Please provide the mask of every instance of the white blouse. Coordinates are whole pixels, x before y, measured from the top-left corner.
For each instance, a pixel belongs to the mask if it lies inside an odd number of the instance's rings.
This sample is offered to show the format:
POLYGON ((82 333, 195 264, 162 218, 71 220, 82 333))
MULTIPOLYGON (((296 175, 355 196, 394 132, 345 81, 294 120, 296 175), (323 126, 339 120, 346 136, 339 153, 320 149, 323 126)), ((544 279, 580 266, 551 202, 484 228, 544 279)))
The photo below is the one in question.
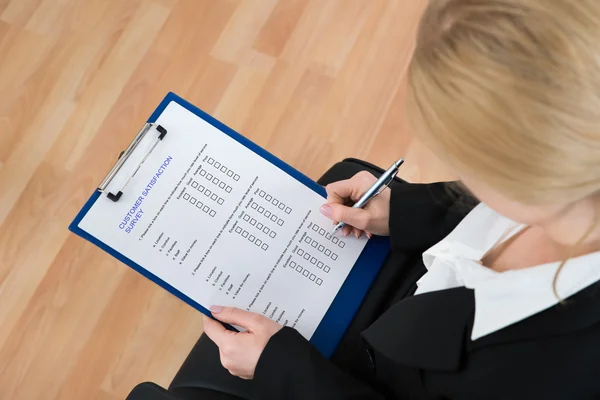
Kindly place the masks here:
MULTIPOLYGON (((513 236, 525 227, 496 213, 484 204, 480 204, 444 239, 423 254, 423 260, 428 272, 417 282, 418 288, 415 295, 433 291, 463 286, 474 290, 475 300, 475 315, 471 339, 475 340, 506 327, 542 311, 558 303, 558 299, 554 296, 552 284, 559 262, 549 263, 522 269, 497 272, 484 266, 478 262, 498 241, 498 245, 513 236)), ((562 269, 557 282, 557 291, 560 297, 564 299, 600 280, 600 252, 597 252, 570 259, 562 269)))

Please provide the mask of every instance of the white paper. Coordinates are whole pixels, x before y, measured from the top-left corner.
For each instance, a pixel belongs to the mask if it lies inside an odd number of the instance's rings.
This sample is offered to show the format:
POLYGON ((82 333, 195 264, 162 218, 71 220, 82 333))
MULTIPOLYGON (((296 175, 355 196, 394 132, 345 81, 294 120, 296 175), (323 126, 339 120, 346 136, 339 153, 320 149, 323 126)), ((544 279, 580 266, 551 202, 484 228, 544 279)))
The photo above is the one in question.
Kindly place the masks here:
MULTIPOLYGON (((306 338, 310 339, 366 244, 366 238, 343 237, 340 233, 331 238, 332 222, 319 213, 319 207, 325 203, 324 198, 211 125, 172 101, 156 122, 167 128, 168 134, 157 146, 125 189, 120 200, 115 203, 102 194, 80 223, 79 227, 152 273, 206 308, 215 305, 233 306, 265 315, 283 325, 294 327, 306 338)), ((122 175, 130 174, 157 136, 155 132, 146 138, 119 173, 118 186, 126 180, 122 175)), ((110 187, 116 193, 120 187, 110 187)))

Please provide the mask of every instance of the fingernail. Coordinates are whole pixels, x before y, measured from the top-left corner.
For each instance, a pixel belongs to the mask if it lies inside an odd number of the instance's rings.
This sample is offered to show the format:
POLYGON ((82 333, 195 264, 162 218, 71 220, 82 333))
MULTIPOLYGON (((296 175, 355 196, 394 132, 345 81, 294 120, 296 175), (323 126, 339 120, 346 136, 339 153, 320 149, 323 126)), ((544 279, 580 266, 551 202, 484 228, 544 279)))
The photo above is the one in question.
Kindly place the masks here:
POLYGON ((346 238, 349 234, 348 232, 344 230, 343 233, 346 238))
POLYGON ((320 211, 323 215, 328 217, 332 216, 333 212, 333 210, 331 206, 327 205, 324 205, 320 207, 320 211))
POLYGON ((359 238, 360 236, 359 232, 356 232, 354 233, 356 238, 359 238))
POLYGON ((212 313, 217 314, 221 312, 223 310, 223 306, 213 305, 209 308, 211 312, 212 313))
POLYGON ((366 233, 367 236, 370 240, 372 238, 372 234, 370 233, 366 233))

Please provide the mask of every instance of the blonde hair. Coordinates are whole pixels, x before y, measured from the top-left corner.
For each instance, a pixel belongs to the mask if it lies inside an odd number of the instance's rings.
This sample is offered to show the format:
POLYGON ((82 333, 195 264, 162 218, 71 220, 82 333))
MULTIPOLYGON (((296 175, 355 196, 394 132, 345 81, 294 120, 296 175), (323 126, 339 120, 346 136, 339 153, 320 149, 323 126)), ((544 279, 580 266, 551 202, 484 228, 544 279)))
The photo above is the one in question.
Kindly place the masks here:
POLYGON ((409 69, 408 111, 415 134, 449 163, 465 170, 515 200, 526 204, 571 203, 600 192, 600 0, 431 0, 421 23, 415 53, 409 69))

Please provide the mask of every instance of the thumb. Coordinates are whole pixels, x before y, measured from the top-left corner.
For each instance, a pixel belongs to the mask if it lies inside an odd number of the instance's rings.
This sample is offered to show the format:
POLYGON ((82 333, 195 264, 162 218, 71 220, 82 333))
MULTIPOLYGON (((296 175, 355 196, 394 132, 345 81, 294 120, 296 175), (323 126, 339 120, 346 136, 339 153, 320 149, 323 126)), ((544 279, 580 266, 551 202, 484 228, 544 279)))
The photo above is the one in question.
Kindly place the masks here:
POLYGON ((368 211, 358 208, 349 207, 342 204, 334 203, 328 203, 321 207, 320 212, 324 215, 333 220, 343 222, 356 228, 362 230, 367 229, 368 219, 369 221, 368 211))
POLYGON ((252 330, 257 324, 258 320, 261 316, 255 313, 243 310, 233 307, 228 307, 212 306, 210 309, 213 316, 220 321, 228 324, 240 326, 249 330, 252 330))

